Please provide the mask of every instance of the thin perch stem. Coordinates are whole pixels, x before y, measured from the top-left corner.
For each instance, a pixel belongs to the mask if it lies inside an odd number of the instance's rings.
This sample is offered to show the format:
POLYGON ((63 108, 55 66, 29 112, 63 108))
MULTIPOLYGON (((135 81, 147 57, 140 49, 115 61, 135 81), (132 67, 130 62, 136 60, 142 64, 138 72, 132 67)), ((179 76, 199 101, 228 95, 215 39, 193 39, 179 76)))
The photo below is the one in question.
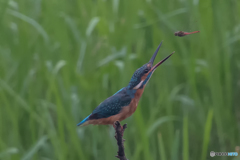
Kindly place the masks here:
POLYGON ((119 155, 115 156, 121 160, 127 160, 126 156, 125 158, 124 146, 124 142, 125 140, 123 138, 123 134, 126 128, 127 128, 127 124, 123 124, 125 125, 121 126, 122 125, 118 122, 120 121, 116 121, 114 124, 115 132, 116 130, 115 135, 115 137, 117 141, 118 147, 118 154, 119 155))

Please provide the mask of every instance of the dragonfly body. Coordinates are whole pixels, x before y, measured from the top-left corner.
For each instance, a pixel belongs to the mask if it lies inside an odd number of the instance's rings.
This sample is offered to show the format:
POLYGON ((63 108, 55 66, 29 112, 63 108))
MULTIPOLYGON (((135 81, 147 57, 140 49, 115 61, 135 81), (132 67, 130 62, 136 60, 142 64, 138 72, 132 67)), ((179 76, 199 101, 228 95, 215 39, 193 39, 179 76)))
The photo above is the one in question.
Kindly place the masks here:
POLYGON ((189 32, 177 31, 179 32, 175 32, 174 35, 180 37, 181 37, 192 34, 201 32, 199 31, 189 32))

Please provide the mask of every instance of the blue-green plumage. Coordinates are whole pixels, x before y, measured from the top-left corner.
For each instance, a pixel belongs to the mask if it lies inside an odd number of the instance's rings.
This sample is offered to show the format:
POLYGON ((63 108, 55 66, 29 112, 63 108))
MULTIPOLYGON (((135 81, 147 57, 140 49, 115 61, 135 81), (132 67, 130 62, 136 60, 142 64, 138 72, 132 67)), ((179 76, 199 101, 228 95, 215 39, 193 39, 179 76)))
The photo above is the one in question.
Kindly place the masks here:
POLYGON ((135 92, 128 92, 127 88, 126 87, 121 89, 112 96, 108 98, 99 105, 91 114, 78 124, 78 126, 83 124, 89 120, 94 119, 108 118, 109 117, 117 114, 121 111, 122 107, 128 106, 131 102, 133 96, 135 92))
POLYGON ((128 86, 126 87, 130 90, 133 89, 138 83, 139 85, 140 80, 141 82, 141 77, 149 71, 148 63, 144 65, 135 71, 130 81, 128 86))
POLYGON ((135 71, 127 87, 125 87, 121 89, 113 95, 101 103, 91 114, 78 124, 78 126, 84 124, 88 121, 88 124, 113 124, 113 121, 120 120, 122 120, 126 118, 132 114, 136 109, 139 100, 143 92, 144 88, 144 87, 148 82, 152 74, 159 65, 161 64, 172 55, 172 54, 167 57, 153 66, 153 62, 162 43, 161 43, 148 63, 144 65, 135 71))
POLYGON ((104 101, 93 111, 91 117, 90 115, 90 119, 93 118, 93 119, 106 118, 117 114, 121 111, 122 107, 127 106, 129 105, 132 99, 130 95, 128 94, 127 93, 127 89, 125 88, 124 87, 121 91, 108 98, 104 101))
POLYGON ((87 121, 88 121, 88 119, 91 115, 91 114, 88 116, 83 120, 79 123, 76 125, 79 126, 83 124, 87 121))

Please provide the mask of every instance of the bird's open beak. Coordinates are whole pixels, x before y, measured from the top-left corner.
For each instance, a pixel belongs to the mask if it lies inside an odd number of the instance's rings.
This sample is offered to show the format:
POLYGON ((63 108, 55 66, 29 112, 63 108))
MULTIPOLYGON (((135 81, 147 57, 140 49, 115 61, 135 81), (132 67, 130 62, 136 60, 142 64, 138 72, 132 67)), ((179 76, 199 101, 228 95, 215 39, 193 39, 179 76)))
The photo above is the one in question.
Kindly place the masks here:
POLYGON ((160 47, 161 47, 162 43, 163 42, 161 42, 154 54, 151 59, 150 58, 149 64, 151 64, 151 66, 153 66, 150 71, 149 72, 149 73, 153 71, 160 65, 170 57, 174 52, 172 53, 168 56, 159 62, 154 66, 153 65, 153 63, 158 52, 160 47))

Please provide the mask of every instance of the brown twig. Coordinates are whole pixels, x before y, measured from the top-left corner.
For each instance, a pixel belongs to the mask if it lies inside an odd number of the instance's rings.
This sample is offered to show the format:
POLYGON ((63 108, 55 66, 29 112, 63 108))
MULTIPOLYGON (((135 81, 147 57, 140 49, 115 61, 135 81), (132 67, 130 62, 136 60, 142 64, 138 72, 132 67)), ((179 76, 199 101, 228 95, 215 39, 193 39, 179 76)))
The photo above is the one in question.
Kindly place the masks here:
POLYGON ((118 147, 118 154, 119 155, 115 156, 121 160, 127 160, 127 158, 125 156, 124 147, 124 143, 125 139, 124 141, 123 136, 124 131, 127 127, 127 124, 124 124, 122 127, 121 124, 118 122, 120 121, 116 121, 114 124, 115 128, 114 126, 116 132, 115 133, 115 137, 117 141, 118 147))

